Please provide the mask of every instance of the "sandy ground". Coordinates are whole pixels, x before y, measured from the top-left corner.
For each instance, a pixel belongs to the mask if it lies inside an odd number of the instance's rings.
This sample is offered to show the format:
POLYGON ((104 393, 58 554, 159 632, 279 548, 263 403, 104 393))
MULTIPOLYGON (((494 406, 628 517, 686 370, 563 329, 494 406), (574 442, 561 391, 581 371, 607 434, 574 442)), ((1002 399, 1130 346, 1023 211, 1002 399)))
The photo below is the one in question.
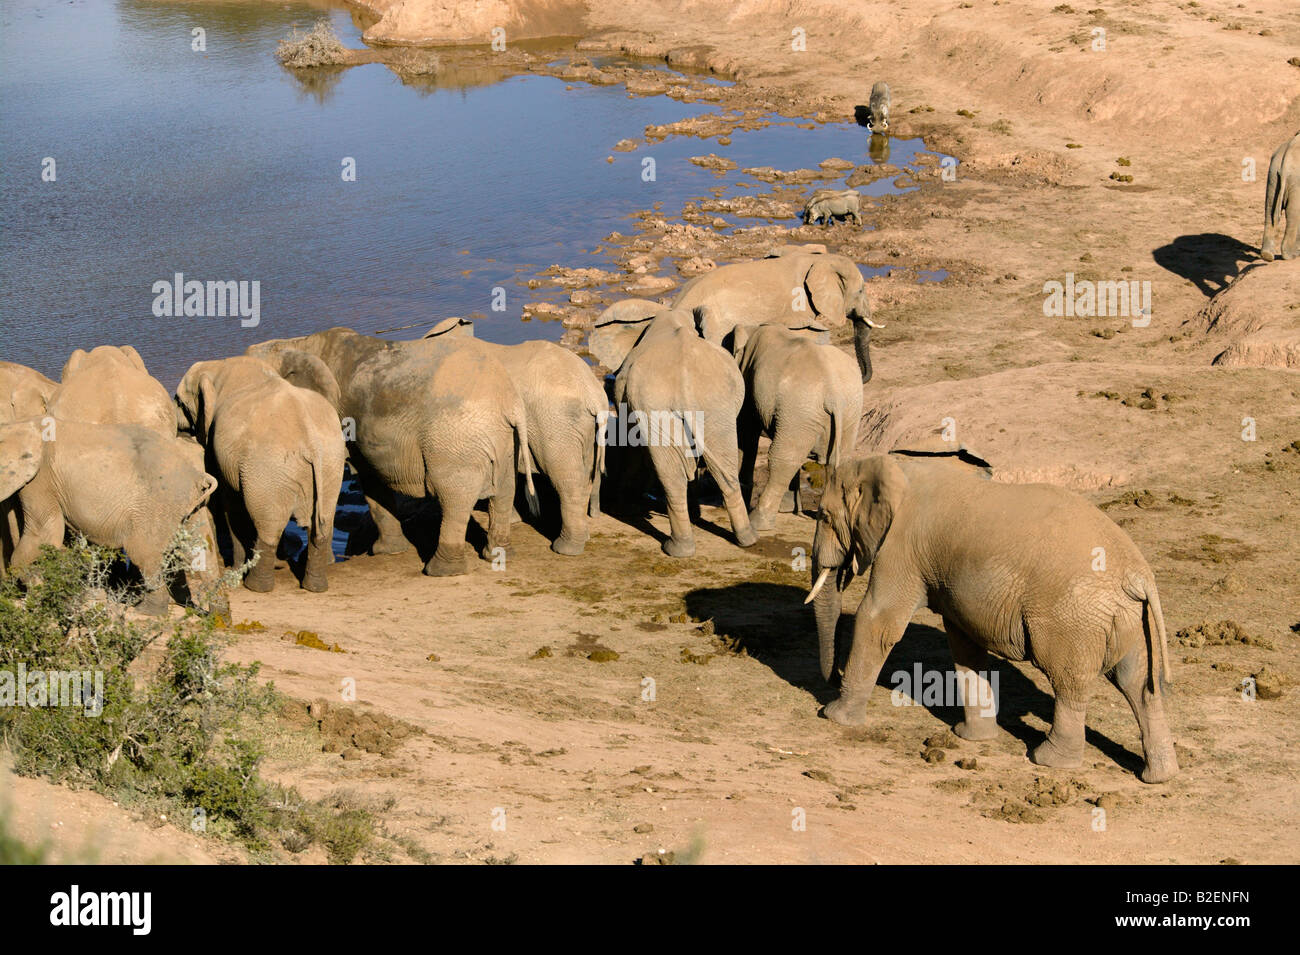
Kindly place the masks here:
MULTIPOLYGON (((411 861, 628 862, 663 851, 706 862, 1300 862, 1300 725, 1299 580, 1300 378, 1290 357, 1300 337, 1300 262, 1255 266, 1268 155, 1300 126, 1300 13, 1292 1, 1107 3, 1103 11, 1040 0, 926 3, 859 0, 646 3, 594 0, 581 27, 584 54, 616 49, 740 77, 724 105, 828 119, 851 118, 876 78, 892 83, 893 130, 961 159, 956 181, 943 181, 935 164, 909 171, 921 191, 871 203, 868 230, 773 227, 753 240, 819 241, 891 273, 870 283, 877 315, 876 376, 867 389, 864 448, 876 450, 932 439, 951 417, 959 439, 992 461, 1000 479, 1060 482, 1104 506, 1141 547, 1157 574, 1173 650, 1175 690, 1168 705, 1184 772, 1166 786, 1141 784, 1137 726, 1118 692, 1099 681, 1090 712, 1086 765, 1075 772, 1042 772, 1025 758, 1050 718, 1050 691, 1032 668, 1002 663, 1003 735, 983 745, 946 738, 956 710, 895 705, 878 689, 870 726, 850 731, 817 717, 831 693, 821 682, 796 551, 811 541, 811 520, 786 514, 754 553, 730 545, 725 514, 706 505, 694 560, 670 561, 658 552, 666 520, 601 517, 585 557, 557 558, 536 529, 518 524, 508 568, 445 581, 422 578, 415 554, 354 558, 334 568, 328 595, 306 595, 283 568, 274 595, 233 594, 234 617, 263 625, 238 637, 233 655, 262 662, 279 687, 297 699, 338 701, 345 680, 355 685, 358 709, 409 723, 420 732, 390 752, 282 756, 267 771, 313 795, 353 789, 387 806, 382 825, 411 861), (1046 317, 1043 284, 1078 279, 1151 282, 1152 319, 1046 317), (346 651, 327 654, 283 639, 305 629, 346 651), (1225 644, 1178 631, 1230 621, 1225 644), (1281 696, 1244 701, 1240 683, 1250 675, 1281 696), (947 270, 945 282, 916 284, 917 270, 947 270), (1250 284, 1212 301, 1244 269, 1250 284), (807 51, 791 50, 792 30, 805 31, 807 51), (1257 164, 1256 181, 1242 181, 1244 159, 1257 164), (1095 27, 1105 30, 1106 49, 1092 50, 1095 27)), ((749 240, 657 225, 607 243, 617 272, 638 255, 669 253, 661 275, 679 282, 675 261, 752 255, 749 240)), ((77 815, 88 796, 25 780, 13 796, 20 816, 61 809, 84 843, 119 810, 77 815)), ((949 667, 940 621, 921 612, 884 671, 949 667)), ((207 862, 190 834, 167 827, 144 831, 139 846, 102 846, 103 861, 170 855, 207 862)), ((566 312, 574 343, 610 294, 566 312)), ((716 136, 700 152, 727 153, 716 136)))

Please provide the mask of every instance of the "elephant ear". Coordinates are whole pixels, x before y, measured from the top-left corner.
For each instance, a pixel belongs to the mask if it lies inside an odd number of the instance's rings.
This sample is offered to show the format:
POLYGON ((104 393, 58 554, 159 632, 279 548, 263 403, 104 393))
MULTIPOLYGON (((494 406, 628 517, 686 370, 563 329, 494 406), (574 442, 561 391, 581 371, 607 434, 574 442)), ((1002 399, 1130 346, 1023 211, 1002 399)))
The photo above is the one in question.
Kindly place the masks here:
POLYGON ((444 320, 435 325, 422 338, 429 339, 440 337, 474 337, 474 321, 458 317, 452 317, 444 320))
POLYGON ((708 341, 726 347, 726 340, 738 325, 726 317, 725 311, 711 304, 702 304, 693 310, 695 324, 701 337, 708 341))
POLYGON ((887 455, 876 455, 850 463, 840 482, 842 508, 833 508, 831 515, 833 527, 848 551, 860 553, 867 565, 873 562, 907 493, 908 481, 899 465, 887 455))
POLYGON ((758 326, 747 324, 738 324, 731 331, 730 352, 738 361, 742 356, 746 346, 758 326))
POLYGON ((588 339, 588 351, 599 364, 612 371, 617 371, 654 316, 667 310, 665 306, 648 300, 632 299, 610 305, 597 319, 588 339))
POLYGON ((8 499, 34 478, 40 467, 42 456, 42 437, 38 421, 22 421, 0 427, 0 501, 8 499))
POLYGON ((61 381, 66 381, 68 376, 77 370, 87 357, 88 353, 83 349, 78 348, 74 350, 65 364, 61 372, 61 381))
POLYGON ((316 356, 301 350, 289 348, 264 358, 282 377, 293 385, 317 392, 327 399, 338 412, 341 404, 341 392, 337 380, 326 364, 316 356))
POLYGON ((805 287, 809 301, 816 315, 829 325, 841 325, 846 319, 846 309, 844 275, 830 263, 818 262, 811 266, 805 276, 805 287))
POLYGON ((133 346, 125 345, 119 348, 120 351, 135 368, 147 374, 148 372, 144 362, 138 351, 133 346))
POLYGON ((30 385, 24 385, 13 390, 9 397, 9 404, 12 409, 12 420, 20 420, 43 415, 47 408, 47 395, 44 390, 30 385))

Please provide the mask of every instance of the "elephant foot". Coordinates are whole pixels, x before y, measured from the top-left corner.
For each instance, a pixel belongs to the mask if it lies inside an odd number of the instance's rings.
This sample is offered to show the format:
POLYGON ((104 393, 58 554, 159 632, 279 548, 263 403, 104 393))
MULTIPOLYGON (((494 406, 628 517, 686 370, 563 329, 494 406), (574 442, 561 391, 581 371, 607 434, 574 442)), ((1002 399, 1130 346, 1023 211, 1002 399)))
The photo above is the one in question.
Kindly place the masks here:
POLYGON ((736 542, 739 547, 746 548, 753 546, 758 543, 759 539, 758 535, 754 529, 751 522, 750 526, 745 527, 735 532, 736 542))
POLYGON ((381 537, 376 540, 371 549, 372 555, 377 556, 403 553, 411 548, 412 544, 404 538, 385 538, 381 537))
POLYGON ((749 518, 751 527, 756 531, 770 531, 774 529, 775 523, 774 515, 762 510, 755 510, 750 513, 749 518))
POLYGON ((257 593, 268 593, 273 591, 274 587, 274 581, 273 576, 264 574, 257 574, 254 572, 249 572, 245 577, 243 581, 243 586, 249 591, 257 593))
POLYGON ((826 718, 841 725, 852 726, 858 726, 865 725, 867 721, 867 704, 870 696, 847 697, 842 695, 824 707, 823 714, 826 718))
POLYGON ((1296 259, 1299 254, 1294 248, 1290 250, 1284 250, 1281 254, 1281 258, 1284 260, 1291 260, 1296 259))
POLYGON ((167 616, 170 606, 169 596, 165 588, 152 591, 147 591, 136 605, 136 610, 143 614, 151 616, 167 616))
POLYGON ((1265 249, 1261 249, 1260 256, 1261 259, 1266 262, 1270 262, 1274 261, 1275 255, 1272 250, 1265 249))
POLYGON ((1163 783, 1174 777, 1180 770, 1175 756, 1171 753, 1167 757, 1158 759, 1154 758, 1148 759, 1140 776, 1143 783, 1154 784, 1163 783))
POLYGON ((1050 768, 1071 769, 1080 767, 1083 761, 1081 752, 1067 753, 1053 743, 1049 737, 1031 752, 1030 757, 1035 764, 1050 768))
POLYGON ((964 720, 955 725, 953 729, 954 734, 967 741, 985 741, 995 738, 998 734, 998 728, 995 719, 977 719, 975 720, 964 720))
POLYGON ((322 574, 314 574, 308 573, 304 575, 302 582, 302 589, 314 593, 325 593, 328 589, 328 584, 326 575, 322 574))
POLYGON ((566 538, 563 534, 551 543, 551 550, 558 554, 569 556, 578 556, 584 553, 587 538, 566 538))
POLYGON ((490 562, 494 561, 503 555, 507 559, 514 557, 514 550, 508 542, 504 543, 493 543, 489 541, 478 552, 480 559, 490 562))
POLYGON ((459 576, 469 573, 464 557, 450 560, 441 558, 435 553, 424 566, 423 572, 426 576, 439 577, 459 576))
POLYGON ((662 550, 666 555, 677 558, 686 558, 694 556, 695 552, 695 545, 693 540, 682 541, 671 537, 662 544, 662 550))
POLYGON ((231 616, 229 600, 223 593, 210 599, 205 608, 201 608, 210 616, 219 616, 228 621, 231 621, 231 616))

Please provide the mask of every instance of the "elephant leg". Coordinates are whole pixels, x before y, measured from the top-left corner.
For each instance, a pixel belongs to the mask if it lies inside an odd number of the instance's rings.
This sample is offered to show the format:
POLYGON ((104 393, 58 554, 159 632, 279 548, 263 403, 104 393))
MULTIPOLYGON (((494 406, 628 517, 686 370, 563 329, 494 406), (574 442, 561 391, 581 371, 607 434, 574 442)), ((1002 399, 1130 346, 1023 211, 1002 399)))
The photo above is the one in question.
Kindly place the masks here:
POLYGON ((751 407, 745 406, 738 420, 738 441, 740 456, 740 463, 738 477, 745 503, 749 504, 753 498, 753 485, 759 441, 761 434, 761 422, 756 413, 751 407))
POLYGON ((320 593, 328 591, 328 568, 334 561, 332 546, 333 527, 332 521, 318 533, 313 529, 309 536, 307 555, 301 587, 310 592, 320 593))
POLYGON ((1276 249, 1274 239, 1277 225, 1273 213, 1275 199, 1277 191, 1281 186, 1279 176, 1274 168, 1270 168, 1266 183, 1265 214, 1264 228, 1260 251, 1260 257, 1265 261, 1274 261, 1276 249))
POLYGON ((902 636, 915 608, 906 609, 899 607, 881 609, 873 608, 870 591, 856 613, 852 645, 841 683, 840 697, 825 706, 824 715, 833 721, 845 725, 863 725, 867 720, 867 706, 871 692, 890 651, 902 636))
POLYGON ((393 504, 391 496, 386 493, 382 494, 383 502, 378 498, 373 496, 367 490, 365 497, 371 516, 375 523, 378 531, 378 536, 371 548, 372 555, 396 554, 404 552, 412 546, 403 533, 401 523, 390 508, 393 504))
POLYGON ((1129 652, 1108 676, 1111 681, 1127 699, 1139 725, 1144 753, 1145 765, 1141 777, 1146 783, 1160 783, 1173 777, 1179 771, 1173 739, 1163 710, 1163 693, 1151 689, 1148 658, 1145 646, 1140 646, 1129 652))
POLYGON ((1082 764, 1085 739, 1085 728, 1087 703, 1084 697, 1063 693, 1062 689, 1054 686, 1055 700, 1053 722, 1045 740, 1035 748, 1031 754, 1032 761, 1039 765, 1055 768, 1077 768, 1082 764))
MULTIPOLYGON (((441 511, 441 519, 436 550, 426 563, 423 571, 426 576, 454 576, 468 574, 466 533, 476 499, 476 493, 465 489, 470 485, 466 484, 441 489, 436 492, 441 511)), ((508 503, 504 513, 507 543, 509 508, 508 503)), ((493 546, 493 532, 490 528, 488 548, 493 546)), ((493 523, 500 521, 499 516, 493 523)), ((493 507, 497 506, 494 498, 493 507)))
POLYGON ((718 433, 711 433, 701 448, 698 435, 696 441, 696 451, 702 456, 709 473, 721 492, 737 544, 741 547, 750 547, 758 542, 758 536, 751 523, 741 490, 738 474, 738 442, 734 419, 728 427, 719 428, 718 433))
POLYGON ((1285 207, 1286 221, 1286 228, 1282 239, 1281 258, 1285 260, 1295 259, 1300 252, 1298 246, 1298 231, 1300 231, 1300 209, 1289 208, 1289 204, 1285 207))
POLYGON ((964 719, 954 727, 955 734, 963 739, 977 741, 994 738, 998 732, 996 720, 996 700, 984 673, 988 672, 989 654, 946 617, 944 624, 958 679, 959 693, 964 712, 964 719))
POLYGON ((274 588, 274 568, 276 557, 277 540, 265 539, 259 532, 254 548, 255 563, 244 577, 243 584, 248 590, 259 593, 271 592, 274 588))
POLYGON ((292 513, 291 507, 277 506, 278 502, 269 499, 272 494, 245 486, 245 502, 249 512, 255 538, 256 562, 244 578, 244 586, 251 591, 261 593, 271 592, 274 588, 274 571, 278 546, 292 513))
POLYGON ((221 500, 221 510, 232 544, 232 567, 241 568, 251 556, 249 550, 255 533, 240 496, 234 490, 223 484, 220 492, 221 500))
POLYGON ((694 556, 695 546, 688 508, 688 478, 682 456, 682 449, 659 444, 649 446, 650 457, 665 495, 666 510, 670 525, 670 538, 661 545, 664 553, 670 556, 682 558, 694 556))
POLYGON ((56 507, 45 510, 37 510, 27 501, 21 501, 24 511, 23 530, 11 557, 10 566, 14 571, 18 571, 37 558, 42 545, 61 547, 64 539, 66 527, 62 512, 56 507))
POLYGON ((770 530, 774 526, 775 518, 785 493, 793 481, 797 479, 798 472, 810 449, 806 444, 811 443, 796 440, 789 425, 784 425, 778 420, 768 455, 769 479, 751 516, 752 525, 759 530, 770 530))
POLYGON ((168 614, 171 602, 167 584, 162 575, 162 555, 157 547, 132 541, 123 549, 127 557, 140 571, 144 584, 144 594, 136 605, 136 609, 141 613, 152 616, 164 616, 168 614))
MULTIPOLYGON (((516 484, 516 474, 512 457, 506 456, 506 465, 498 465, 493 495, 489 499, 487 542, 480 554, 481 559, 491 561, 501 554, 509 552, 510 543, 511 515, 516 484)), ((468 514, 462 527, 468 526, 468 514)))
POLYGON ((591 481, 582 479, 581 475, 566 476, 551 480, 560 500, 561 520, 561 534, 551 543, 551 549, 560 555, 575 556, 582 554, 589 537, 589 524, 588 507, 593 498, 591 481))

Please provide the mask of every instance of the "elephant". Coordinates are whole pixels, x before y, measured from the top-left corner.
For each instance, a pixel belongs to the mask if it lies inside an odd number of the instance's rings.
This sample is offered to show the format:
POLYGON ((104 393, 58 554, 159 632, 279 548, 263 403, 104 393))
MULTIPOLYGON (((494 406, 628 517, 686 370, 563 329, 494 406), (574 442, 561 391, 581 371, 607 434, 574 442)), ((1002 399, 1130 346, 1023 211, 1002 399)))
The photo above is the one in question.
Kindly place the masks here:
MULTIPOLYGON (((48 401, 58 385, 37 371, 17 363, 0 361, 0 425, 31 417, 44 415, 48 401)), ((21 532, 20 512, 17 505, 17 498, 0 501, 0 577, 4 574, 6 565, 18 542, 21 532)))
POLYGON ((593 354, 610 367, 618 368, 612 390, 620 421, 619 435, 610 440, 646 445, 666 499, 671 535, 661 547, 670 557, 692 557, 695 547, 687 503, 688 484, 697 474, 701 458, 722 494, 738 546, 751 547, 758 539, 749 521, 739 483, 736 422, 744 400, 744 383, 733 359, 719 346, 698 337, 691 312, 661 308, 658 314, 634 322, 610 323, 593 333, 593 354))
POLYGON ((98 346, 88 353, 80 348, 74 351, 63 368, 60 385, 48 402, 48 412, 58 420, 113 424, 136 424, 173 438, 177 433, 176 409, 166 389, 149 374, 138 352, 131 346, 98 346))
POLYGON ((191 594, 200 588, 215 590, 221 566, 206 504, 218 481, 203 471, 198 445, 136 425, 97 424, 58 420, 49 416, 0 425, 0 500, 16 493, 21 503, 25 527, 12 561, 16 570, 35 559, 41 545, 62 546, 66 527, 71 527, 95 544, 121 549, 142 574, 146 591, 138 609, 156 615, 166 613, 169 603, 163 572, 164 557, 181 527, 196 535, 203 552, 191 556, 191 594))
POLYGON ((856 615, 852 642, 838 698, 825 707, 825 716, 844 725, 865 723, 869 696, 891 648, 900 640, 914 612, 924 604, 943 618, 959 681, 969 687, 962 696, 964 719, 954 731, 967 740, 991 739, 998 730, 993 706, 974 702, 970 687, 980 686, 990 651, 1010 660, 1029 660, 1052 684, 1056 705, 1050 732, 1030 755, 1037 765, 1077 768, 1083 759, 1087 699, 1096 677, 1103 672, 1128 700, 1140 727, 1146 765, 1140 777, 1149 784, 1169 780, 1179 769, 1164 710, 1162 681, 1169 680, 1168 642, 1154 575, 1133 541, 1099 510, 1074 493, 1050 485, 993 483, 988 464, 965 451, 874 455, 845 462, 827 481, 813 541, 813 584, 808 601, 814 602, 822 675, 829 680, 836 661, 836 631, 843 589, 855 574, 870 568, 868 589, 856 615), (825 586, 832 571, 838 580, 825 586))
POLYGON ((795 513, 801 512, 797 475, 804 461, 814 454, 822 464, 835 468, 854 453, 863 406, 863 390, 853 358, 832 344, 820 342, 808 331, 795 331, 776 325, 738 325, 733 331, 732 350, 745 383, 746 395, 738 426, 741 457, 740 478, 742 489, 748 492, 752 485, 760 434, 772 438, 768 454, 769 481, 750 513, 751 525, 758 531, 771 530, 786 487, 795 484, 795 513))
POLYGON ((846 256, 792 248, 762 259, 719 267, 685 283, 670 307, 694 312, 698 327, 706 340, 721 345, 737 324, 778 324, 793 328, 816 326, 834 328, 852 321, 855 349, 863 383, 871 378, 870 331, 881 326, 873 323, 864 281, 856 264, 846 256))
POLYGON ((835 218, 850 218, 855 225, 861 225, 861 195, 855 190, 849 189, 840 191, 828 190, 818 190, 810 197, 803 211, 802 217, 804 224, 815 224, 820 221, 829 227, 835 218))
POLYGON ((1300 131, 1278 148, 1271 157, 1266 184, 1265 219, 1264 232, 1259 255, 1265 261, 1273 261, 1277 250, 1275 239, 1285 216, 1286 226, 1281 243, 1281 258, 1290 260, 1300 255, 1298 236, 1300 229, 1300 131))
POLYGON ((327 591, 327 568, 333 561, 332 543, 334 519, 343 477, 346 449, 335 408, 318 392, 292 385, 267 363, 252 357, 236 357, 194 363, 176 388, 176 401, 189 426, 208 449, 210 472, 219 476, 221 503, 233 544, 233 564, 240 568, 252 552, 256 561, 242 581, 254 593, 273 590, 276 548, 291 516, 308 532, 308 551, 301 587, 314 593, 327 591))
POLYGON ((426 576, 449 576, 467 573, 465 533, 477 500, 490 499, 488 539, 480 554, 486 560, 508 547, 517 465, 524 474, 529 506, 536 508, 525 410, 505 368, 474 340, 391 342, 338 327, 299 338, 273 340, 248 347, 246 355, 265 359, 288 381, 333 397, 342 420, 351 465, 357 473, 380 536, 372 548, 373 554, 400 553, 411 547, 394 512, 398 494, 414 498, 436 497, 442 512, 436 550, 423 565, 426 576))
POLYGON ((883 81, 878 81, 873 85, 870 95, 868 107, 868 127, 873 134, 889 131, 889 116, 891 100, 890 89, 887 83, 883 81))
MULTIPOLYGON (((550 547, 557 554, 575 556, 582 554, 590 534, 589 519, 599 517, 601 477, 605 470, 605 434, 609 416, 607 395, 586 362, 565 348, 547 341, 531 341, 509 346, 483 342, 479 345, 506 368, 523 402, 527 418, 529 450, 535 467, 547 477, 559 497, 562 530, 550 547)), ((427 332, 425 338, 473 337, 473 322, 451 317, 427 332)))

